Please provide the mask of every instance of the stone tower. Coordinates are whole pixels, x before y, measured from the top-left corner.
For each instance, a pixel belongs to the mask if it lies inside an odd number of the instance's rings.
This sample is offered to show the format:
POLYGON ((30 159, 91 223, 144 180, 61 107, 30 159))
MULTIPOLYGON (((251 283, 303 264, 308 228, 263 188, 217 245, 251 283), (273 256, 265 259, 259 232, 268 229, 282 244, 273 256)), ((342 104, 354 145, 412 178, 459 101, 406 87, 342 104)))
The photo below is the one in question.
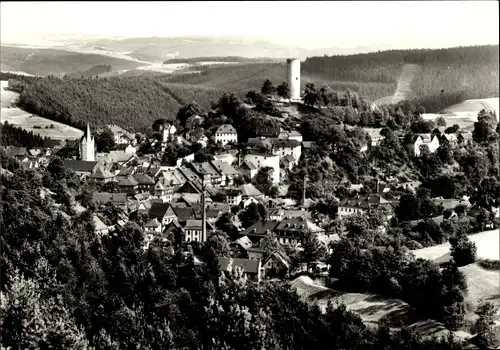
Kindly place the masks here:
POLYGON ((80 142, 80 152, 81 160, 84 161, 95 161, 95 150, 94 137, 91 135, 90 128, 89 124, 87 124, 87 129, 80 142))
POLYGON ((300 87, 300 59, 296 58, 287 59, 287 80, 290 90, 291 99, 300 99, 301 90, 300 87))

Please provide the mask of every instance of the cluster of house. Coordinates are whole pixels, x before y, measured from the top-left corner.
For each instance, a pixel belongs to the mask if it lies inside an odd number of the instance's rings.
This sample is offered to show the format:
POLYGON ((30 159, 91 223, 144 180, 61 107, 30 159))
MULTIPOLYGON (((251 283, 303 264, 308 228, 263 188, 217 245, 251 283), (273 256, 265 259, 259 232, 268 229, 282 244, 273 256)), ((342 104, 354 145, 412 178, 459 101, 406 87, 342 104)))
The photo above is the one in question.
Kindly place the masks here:
MULTIPOLYGON (((406 145, 412 156, 416 157, 420 157, 423 145, 427 147, 430 153, 434 153, 442 144, 447 144, 452 147, 469 144, 473 138, 472 133, 468 132, 452 133, 445 133, 446 127, 436 127, 431 133, 425 134, 414 134, 407 145, 406 145)), ((374 146, 378 145, 385 137, 380 134, 381 128, 363 128, 370 135, 371 141, 371 145, 374 146)), ((364 145, 360 151, 365 151, 368 149, 368 145, 364 145)))
MULTIPOLYGON (((285 131, 280 128, 263 130, 258 137, 249 139, 245 149, 227 149, 222 153, 214 155, 211 161, 196 163, 192 154, 178 160, 176 166, 164 166, 147 156, 139 157, 136 153, 137 141, 135 135, 111 124, 116 144, 121 145, 123 149, 103 154, 95 154, 95 142, 88 126, 80 142, 80 160, 64 159, 65 166, 75 171, 83 180, 100 185, 101 191, 93 194, 95 204, 113 203, 120 210, 118 222, 108 225, 98 215, 94 216, 96 233, 107 234, 118 226, 123 226, 132 215, 147 215, 144 228, 149 241, 154 238, 164 239, 174 231, 181 234, 185 242, 205 242, 209 234, 215 230, 215 222, 224 213, 229 212, 236 206, 243 209, 254 203, 262 203, 267 209, 269 216, 244 230, 240 228, 238 239, 231 243, 232 258, 219 258, 223 270, 236 266, 242 267, 245 273, 253 278, 259 279, 265 276, 286 274, 290 267, 290 260, 282 253, 274 253, 264 261, 263 239, 272 231, 280 243, 299 244, 307 231, 313 233, 326 245, 339 237, 326 232, 311 219, 311 214, 303 207, 296 211, 297 203, 286 196, 287 188, 280 184, 283 172, 297 164, 303 149, 311 147, 313 142, 305 142, 297 131, 285 131), (271 168, 272 183, 279 186, 280 193, 276 199, 267 197, 251 184, 235 185, 237 177, 246 176, 253 179, 260 170, 266 167, 271 168), (205 231, 202 220, 204 205, 205 209, 205 231)), ((385 188, 365 196, 357 194, 339 201, 338 216, 344 216, 382 209, 389 220, 399 202, 384 199, 385 188)), ((31 168, 46 165, 51 155, 65 145, 61 141, 46 141, 52 143, 38 149, 10 148, 9 152, 31 168)), ((416 135, 410 146, 417 157, 421 145, 426 145, 433 153, 443 141, 452 144, 470 142, 469 134, 446 134, 438 127, 431 135, 416 135)), ((152 144, 160 142, 162 150, 169 141, 188 145, 196 142, 205 147, 208 140, 198 126, 183 136, 176 135, 176 126, 168 124, 161 127, 161 140, 146 140, 152 144)), ((214 141, 226 146, 238 143, 238 134, 231 124, 223 124, 215 132, 214 141)), ((380 134, 380 129, 368 129, 373 145, 377 144, 384 138, 380 134)))
POLYGON ((418 157, 421 155, 422 146, 427 146, 430 153, 434 153, 438 149, 440 145, 447 144, 452 147, 459 145, 466 145, 472 141, 472 133, 468 132, 458 133, 459 134, 451 133, 445 133, 446 127, 437 127, 429 134, 417 134, 413 136, 408 145, 409 150, 413 156, 418 157))

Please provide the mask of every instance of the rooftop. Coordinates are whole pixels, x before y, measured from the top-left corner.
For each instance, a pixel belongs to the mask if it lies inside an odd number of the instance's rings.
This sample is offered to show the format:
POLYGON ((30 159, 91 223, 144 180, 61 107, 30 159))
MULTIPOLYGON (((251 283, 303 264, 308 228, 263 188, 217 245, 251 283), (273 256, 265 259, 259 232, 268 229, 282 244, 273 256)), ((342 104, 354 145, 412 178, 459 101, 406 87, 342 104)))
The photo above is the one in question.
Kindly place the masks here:
POLYGON ((234 127, 230 124, 223 124, 217 129, 216 134, 237 134, 237 133, 234 127))

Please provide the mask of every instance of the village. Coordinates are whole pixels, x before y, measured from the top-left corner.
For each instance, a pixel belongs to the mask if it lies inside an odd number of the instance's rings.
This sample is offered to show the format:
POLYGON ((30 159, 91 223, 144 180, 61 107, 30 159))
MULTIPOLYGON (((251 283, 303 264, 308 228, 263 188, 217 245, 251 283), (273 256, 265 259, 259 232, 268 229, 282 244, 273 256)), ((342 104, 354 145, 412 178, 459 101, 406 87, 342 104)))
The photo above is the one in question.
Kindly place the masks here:
MULTIPOLYGON (((266 214, 248 227, 243 227, 237 215, 228 215, 237 231, 230 239, 231 257, 218 257, 223 270, 235 266, 241 267, 245 274, 258 281, 266 277, 287 276, 305 268, 292 265, 289 257, 283 252, 266 253, 263 241, 272 232, 280 244, 290 244, 300 251, 302 238, 307 234, 313 234, 327 251, 331 241, 339 240, 338 233, 325 229, 319 220, 314 218, 309 208, 311 201, 305 197, 305 178, 303 199, 298 201, 287 197, 287 186, 282 180, 286 173, 297 165, 303 150, 311 147, 315 142, 305 141, 297 130, 286 131, 281 128, 266 131, 254 138, 250 138, 243 149, 238 149, 238 134, 231 124, 222 124, 210 139, 196 127, 181 136, 171 122, 160 127, 161 140, 153 139, 142 140, 163 151, 171 143, 179 145, 197 143, 203 148, 211 141, 225 149, 204 162, 195 162, 194 153, 178 159, 175 166, 162 165, 153 154, 137 155, 140 143, 134 134, 114 125, 107 126, 114 136, 115 149, 105 153, 96 153, 95 138, 89 124, 79 143, 79 159, 63 159, 64 165, 75 172, 81 180, 95 186, 92 198, 97 207, 111 205, 118 210, 116 222, 107 222, 97 210, 93 217, 96 235, 109 235, 118 227, 124 226, 131 218, 144 217, 143 226, 147 244, 155 239, 164 240, 180 232, 186 253, 193 253, 192 244, 204 244, 213 232, 217 232, 216 223, 226 214, 236 214, 258 205, 264 206, 266 214), (265 195, 250 182, 264 169, 277 190, 274 196, 265 195)), ((398 204, 397 198, 385 199, 391 188, 402 187, 415 193, 419 186, 418 180, 404 183, 378 184, 376 190, 363 196, 358 193, 364 184, 346 184, 351 194, 345 198, 339 198, 337 217, 345 217, 356 213, 383 212, 386 225, 398 204)), ((431 134, 416 134, 407 146, 412 155, 419 158, 421 146, 425 145, 432 154, 441 144, 446 143, 453 147, 471 143, 472 133, 444 133, 445 127, 436 127, 431 134)), ((28 168, 44 167, 66 142, 49 140, 40 148, 7 147, 7 152, 28 168)), ((471 206, 467 200, 460 201, 451 199, 435 198, 435 203, 455 216, 453 209, 459 205, 471 206)), ((381 129, 365 128, 374 147, 385 138, 380 133, 381 129)), ((314 261, 311 265, 318 274, 327 270, 326 261, 314 261)), ((438 224, 444 219, 441 215, 432 219, 438 224)), ((364 145, 359 152, 365 152, 370 145, 364 145)), ((198 263, 203 263, 201 258, 193 256, 198 263)))

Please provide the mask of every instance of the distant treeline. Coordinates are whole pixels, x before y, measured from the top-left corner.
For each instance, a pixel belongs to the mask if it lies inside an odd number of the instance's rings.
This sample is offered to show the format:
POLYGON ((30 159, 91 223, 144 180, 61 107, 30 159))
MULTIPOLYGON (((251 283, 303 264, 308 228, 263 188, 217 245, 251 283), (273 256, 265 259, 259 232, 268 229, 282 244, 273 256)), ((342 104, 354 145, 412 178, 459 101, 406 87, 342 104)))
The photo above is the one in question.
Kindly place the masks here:
POLYGON ((81 72, 76 72, 69 75, 73 77, 78 77, 82 76, 86 77, 90 76, 94 76, 105 73, 108 73, 112 71, 112 66, 109 64, 105 64, 101 65, 97 65, 85 71, 81 72))
POLYGON ((173 64, 182 63, 191 64, 203 62, 234 62, 243 63, 241 62, 249 63, 253 62, 258 63, 273 63, 281 60, 270 58, 250 58, 238 56, 224 56, 222 57, 201 57, 183 58, 179 58, 169 59, 163 62, 165 64, 173 64))
POLYGON ((1 146, 5 147, 6 146, 26 147, 29 148, 41 147, 44 143, 45 138, 43 138, 33 132, 24 130, 19 127, 12 125, 7 122, 0 125, 1 146))
MULTIPOLYGON (((423 70, 415 76, 411 86, 413 93, 419 104, 424 106, 428 112, 437 112, 453 104, 461 102, 466 99, 494 97, 499 95, 498 73, 499 69, 499 45, 490 45, 486 46, 461 47, 440 49, 394 50, 345 56, 337 56, 311 57, 305 60, 302 65, 303 75, 317 76, 327 80, 375 83, 397 84, 402 68, 406 64, 419 64, 423 70)), ((379 98, 385 96, 381 93, 379 98)))

